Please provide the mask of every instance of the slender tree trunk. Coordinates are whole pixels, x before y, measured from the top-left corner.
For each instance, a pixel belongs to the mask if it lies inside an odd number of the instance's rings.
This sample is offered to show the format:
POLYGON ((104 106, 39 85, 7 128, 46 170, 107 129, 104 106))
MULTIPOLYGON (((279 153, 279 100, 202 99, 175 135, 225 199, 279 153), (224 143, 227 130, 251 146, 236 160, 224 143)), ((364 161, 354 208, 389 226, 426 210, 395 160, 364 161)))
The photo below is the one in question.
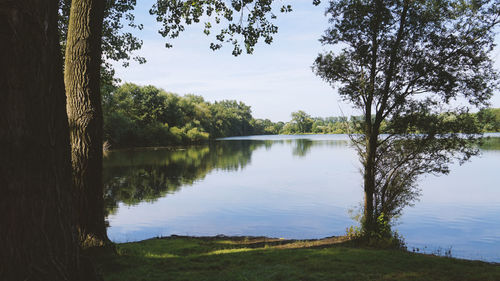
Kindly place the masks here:
POLYGON ((378 135, 370 130, 370 134, 366 134, 366 149, 364 165, 364 210, 362 226, 365 232, 370 232, 376 230, 376 222, 374 206, 375 181, 376 167, 375 163, 376 159, 376 155, 377 143, 378 135))
MULTIPOLYGON (((372 123, 372 104, 375 93, 375 83, 377 72, 377 63, 379 44, 378 37, 381 20, 381 15, 378 11, 382 9, 383 3, 379 0, 373 2, 373 12, 375 16, 374 19, 374 31, 372 34, 372 47, 370 71, 370 84, 365 104, 365 147, 366 149, 364 157, 364 211, 362 225, 363 230, 368 233, 375 230, 376 227, 374 215, 375 172, 375 164, 378 135, 379 129, 372 123)), ((374 109, 376 112, 376 106, 374 109)))
POLYGON ((71 159, 73 170, 73 182, 76 189, 77 205, 77 216, 81 243, 85 246, 100 246, 108 242, 104 217, 104 209, 102 175, 102 128, 103 124, 101 104, 100 85, 101 42, 104 7, 104 0, 72 0, 66 47, 64 77, 67 99, 67 107, 71 144, 71 159))
POLYGON ((368 232, 374 230, 374 214, 373 197, 375 190, 375 152, 371 144, 371 137, 366 139, 366 151, 364 167, 364 185, 365 199, 363 219, 363 229, 368 232))
POLYGON ((0 192, 0 280, 95 280, 96 277, 89 264, 79 258, 79 246, 73 211, 69 138, 62 70, 62 63, 57 28, 57 0, 24 0, 10 1, 0 0, 0 97, 0 192))

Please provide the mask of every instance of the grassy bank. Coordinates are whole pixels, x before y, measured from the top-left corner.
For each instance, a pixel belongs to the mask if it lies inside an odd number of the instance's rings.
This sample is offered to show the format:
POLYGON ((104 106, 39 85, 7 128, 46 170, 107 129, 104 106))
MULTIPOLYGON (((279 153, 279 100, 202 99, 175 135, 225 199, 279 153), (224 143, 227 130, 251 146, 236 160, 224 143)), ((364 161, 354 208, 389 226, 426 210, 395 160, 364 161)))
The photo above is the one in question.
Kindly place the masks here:
POLYGON ((358 247, 342 238, 329 238, 318 240, 298 241, 266 238, 220 237, 199 238, 174 236, 166 238, 146 240, 140 242, 117 244, 117 254, 97 249, 88 250, 86 254, 94 261, 105 280, 286 280, 454 280, 500 280, 500 265, 419 254, 396 250, 383 250, 358 247))

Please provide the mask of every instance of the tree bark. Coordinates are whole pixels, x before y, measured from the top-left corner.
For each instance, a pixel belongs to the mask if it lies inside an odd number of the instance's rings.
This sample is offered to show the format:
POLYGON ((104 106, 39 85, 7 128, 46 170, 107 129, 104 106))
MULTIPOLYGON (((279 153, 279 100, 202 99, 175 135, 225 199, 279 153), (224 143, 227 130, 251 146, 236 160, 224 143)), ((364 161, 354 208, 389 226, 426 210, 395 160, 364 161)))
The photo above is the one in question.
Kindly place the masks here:
POLYGON ((73 210, 69 137, 65 105, 65 99, 61 56, 57 28, 57 0, 24 0, 10 1, 0 0, 0 87, 1 91, 0 112, 0 208, 0 280, 96 280, 96 274, 91 270, 91 264, 83 262, 79 257, 79 246, 73 210))
POLYGON ((104 0, 72 0, 66 46, 64 78, 67 98, 67 107, 71 144, 71 159, 73 170, 73 182, 75 189, 77 216, 80 238, 83 246, 100 246, 108 242, 104 217, 104 209, 102 175, 102 128, 103 124, 101 104, 100 85, 101 42, 104 8, 104 0))
POLYGON ((377 140, 378 136, 374 132, 370 130, 370 134, 366 134, 366 149, 364 165, 364 211, 363 218, 362 227, 365 232, 370 232, 376 230, 376 221, 374 215, 374 204, 375 182, 375 166, 376 156, 377 140))

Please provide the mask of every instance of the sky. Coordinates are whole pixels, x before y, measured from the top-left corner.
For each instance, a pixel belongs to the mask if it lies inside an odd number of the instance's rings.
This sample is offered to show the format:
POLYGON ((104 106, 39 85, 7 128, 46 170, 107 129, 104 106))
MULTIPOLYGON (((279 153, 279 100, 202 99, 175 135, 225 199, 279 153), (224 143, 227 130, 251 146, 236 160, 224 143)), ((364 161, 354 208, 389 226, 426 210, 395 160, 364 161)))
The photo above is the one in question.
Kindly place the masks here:
MULTIPOLYGON (((113 63, 116 70, 116 76, 124 82, 129 82, 141 85, 152 85, 180 95, 191 94, 201 95, 206 100, 211 102, 229 99, 241 101, 251 106, 253 117, 275 121, 289 121, 292 112, 302 110, 315 117, 350 115, 359 115, 350 104, 342 101, 336 91, 312 72, 311 67, 317 55, 331 49, 331 46, 322 46, 318 40, 329 25, 324 13, 326 0, 319 6, 312 6, 312 0, 287 1, 293 6, 293 12, 284 14, 278 13, 276 24, 279 29, 271 46, 260 42, 251 55, 245 54, 235 57, 231 54, 232 46, 228 44, 218 51, 212 51, 209 47, 214 38, 203 33, 202 26, 191 25, 177 38, 168 42, 173 44, 172 48, 164 48, 167 41, 158 32, 161 26, 148 12, 153 3, 152 0, 139 1, 134 12, 136 23, 144 24, 144 30, 132 32, 143 41, 143 48, 135 53, 146 58, 147 63, 143 64, 131 62, 129 67, 125 68, 119 63, 113 63)), ((500 50, 496 49, 493 53, 496 67, 500 70, 500 50)), ((500 93, 496 93, 492 100, 492 107, 500 107, 500 93)))

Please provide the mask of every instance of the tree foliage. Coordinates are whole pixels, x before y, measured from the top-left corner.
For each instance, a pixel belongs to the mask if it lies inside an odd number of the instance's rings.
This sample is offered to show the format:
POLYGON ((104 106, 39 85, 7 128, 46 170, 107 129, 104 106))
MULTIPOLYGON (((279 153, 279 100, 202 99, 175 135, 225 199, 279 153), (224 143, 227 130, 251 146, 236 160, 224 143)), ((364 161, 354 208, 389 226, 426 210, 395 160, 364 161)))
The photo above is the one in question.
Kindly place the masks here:
POLYGON ((481 110, 475 115, 478 120, 478 122, 484 127, 482 127, 484 132, 500 132, 500 108, 487 108, 481 110))
POLYGON ((104 122, 104 138, 116 147, 173 145, 178 144, 192 143, 222 137, 250 135, 260 133, 258 128, 253 125, 261 122, 252 118, 250 107, 241 102, 227 100, 211 103, 206 101, 200 96, 190 94, 183 96, 166 92, 153 86, 139 86, 127 83, 113 91, 105 94, 103 100, 104 122))
MULTIPOLYGON (((132 52, 138 50, 142 47, 142 40, 133 35, 130 31, 123 30, 124 24, 132 28, 140 30, 143 28, 142 24, 136 24, 133 12, 136 4, 136 0, 105 0, 105 4, 102 37, 102 54, 105 65, 105 70, 109 73, 113 71, 108 61, 122 61, 124 66, 128 66, 131 59, 143 64, 146 58, 139 56, 130 57, 132 52)), ((72 0, 59 0, 59 18, 58 22, 61 44, 65 50, 69 21, 71 4, 72 0)))
POLYGON ((313 120, 310 115, 309 115, 303 111, 299 110, 301 111, 294 112, 291 114, 292 118, 292 122, 296 127, 299 132, 307 132, 311 131, 313 122, 313 120))
MULTIPOLYGON (((215 37, 217 43, 211 43, 210 48, 214 50, 220 49, 225 42, 233 45, 233 55, 240 55, 243 47, 248 54, 252 53, 260 38, 264 38, 264 43, 271 44, 274 34, 278 33, 278 28, 273 22, 277 18, 275 10, 289 13, 292 9, 290 5, 284 5, 273 4, 273 0, 248 0, 242 1, 200 0, 179 1, 165 0, 157 0, 151 8, 150 12, 162 26, 159 32, 162 36, 171 39, 178 37, 181 32, 185 30, 186 26, 204 21, 204 34, 209 35, 214 27, 222 25, 215 37)), ((105 7, 102 37, 102 55, 106 73, 113 75, 114 72, 109 61, 122 61, 123 66, 128 66, 131 59, 143 64, 147 60, 141 56, 131 54, 142 47, 143 43, 137 36, 132 33, 131 29, 143 30, 143 25, 135 21, 134 11, 137 0, 105 0, 105 7), (126 24, 130 29, 123 29, 126 24)), ((72 0, 59 0, 59 15, 58 24, 62 49, 65 50, 71 3, 72 0)), ((166 47, 172 47, 171 43, 166 43, 166 47)))
POLYGON ((377 229, 376 219, 382 215, 389 220, 400 213, 403 207, 412 203, 418 196, 417 182, 418 176, 427 173, 441 174, 448 172, 448 164, 454 159, 464 161, 478 152, 474 144, 481 127, 468 113, 470 109, 485 107, 497 86, 497 74, 493 68, 490 57, 494 37, 493 28, 498 22, 498 9, 495 1, 386 1, 382 0, 368 1, 332 0, 326 12, 329 17, 330 26, 321 39, 322 43, 338 46, 339 51, 320 54, 314 62, 314 71, 322 78, 333 86, 337 86, 341 97, 363 113, 364 119, 360 123, 363 135, 353 138, 363 166, 365 199, 363 228, 368 231, 377 229), (384 135, 380 135, 383 121, 390 121, 384 135))
MULTIPOLYGON (((210 49, 215 50, 220 49, 224 43, 229 43, 233 45, 233 49, 232 54, 236 56, 243 52, 243 48, 250 55, 261 37, 267 45, 273 41, 273 35, 278 32, 278 27, 273 23, 277 17, 275 12, 273 12, 273 0, 233 0, 229 1, 217 0, 157 0, 149 12, 156 17, 157 21, 163 25, 159 32, 163 36, 170 39, 178 37, 180 33, 184 31, 186 26, 195 23, 204 22, 204 33, 209 36, 215 26, 223 23, 225 27, 219 28, 218 33, 215 37, 215 42, 210 43, 210 49)), ((290 5, 283 4, 279 9, 281 12, 290 12, 292 9, 290 5)), ((166 47, 171 47, 171 43, 166 43, 166 47)), ((278 9, 276 6, 274 10, 278 9)))
MULTIPOLYGON (((113 87, 103 90, 104 138, 112 147, 136 147, 174 145, 196 143, 221 137, 256 135, 294 134, 335 134, 362 133, 363 116, 337 117, 312 117, 304 111, 292 112, 292 119, 287 122, 273 122, 268 119, 257 119, 252 116, 250 107, 241 102, 230 100, 225 100, 213 103, 205 101, 203 97, 191 94, 182 96, 162 90, 153 86, 139 86, 128 82, 119 87, 113 87)), ((492 114, 499 109, 486 109, 475 114, 467 114, 482 128, 493 128, 496 123, 492 114)), ((380 129, 382 133, 389 133, 395 125, 387 121, 383 121, 380 129)), ((458 132, 462 132, 464 128, 455 128, 458 132)), ((434 118, 443 118, 446 116, 442 115, 434 118)), ((446 118, 451 118, 449 114, 446 118)))
POLYGON ((364 118, 361 116, 353 116, 347 117, 343 116, 319 117, 312 117, 304 111, 300 110, 296 112, 292 112, 291 116, 292 118, 289 122, 285 123, 281 127, 280 134, 336 134, 360 133, 359 126, 359 120, 364 118))
POLYGON ((273 135, 282 133, 282 130, 285 124, 285 123, 280 121, 275 123, 268 119, 251 119, 250 124, 253 128, 253 132, 251 132, 255 135, 273 135))

